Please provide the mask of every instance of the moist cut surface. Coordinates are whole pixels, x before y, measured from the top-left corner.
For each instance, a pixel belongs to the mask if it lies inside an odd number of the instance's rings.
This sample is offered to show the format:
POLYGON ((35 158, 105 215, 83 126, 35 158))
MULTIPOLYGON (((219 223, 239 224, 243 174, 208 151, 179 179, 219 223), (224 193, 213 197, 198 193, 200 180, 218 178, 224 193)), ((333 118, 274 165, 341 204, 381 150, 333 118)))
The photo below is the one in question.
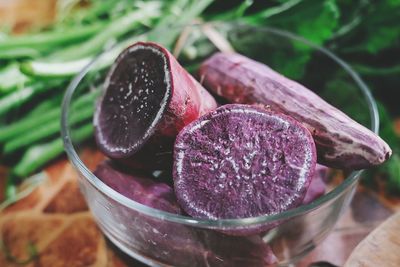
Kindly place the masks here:
POLYGON ((97 140, 101 148, 114 157, 123 157, 135 150, 143 143, 143 139, 148 139, 154 130, 154 126, 159 122, 168 100, 169 96, 169 92, 170 80, 167 61, 166 57, 159 51, 155 47, 136 45, 127 50, 119 56, 105 83, 106 91, 98 107, 95 122, 97 129, 97 140))
POLYGON ((184 128, 177 138, 174 153, 175 160, 174 167, 174 173, 175 191, 179 202, 184 210, 193 217, 218 218, 245 218, 268 214, 275 214, 289 209, 301 203, 312 177, 315 166, 316 157, 315 146, 309 131, 295 121, 284 115, 271 113, 261 109, 245 105, 226 105, 192 123, 184 128))

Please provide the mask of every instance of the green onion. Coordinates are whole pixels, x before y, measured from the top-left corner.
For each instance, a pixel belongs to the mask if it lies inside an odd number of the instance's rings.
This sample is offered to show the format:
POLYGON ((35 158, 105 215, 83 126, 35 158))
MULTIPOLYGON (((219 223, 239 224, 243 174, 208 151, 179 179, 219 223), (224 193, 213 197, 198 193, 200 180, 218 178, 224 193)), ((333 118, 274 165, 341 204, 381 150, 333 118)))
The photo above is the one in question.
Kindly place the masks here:
MULTIPOLYGON (((22 158, 18 164, 14 168, 12 173, 18 177, 26 177, 42 167, 50 161, 59 156, 64 152, 63 142, 61 138, 58 138, 48 143, 40 144, 32 146, 25 152, 22 158)), ((81 142, 87 139, 93 135, 93 125, 89 123, 73 131, 72 133, 75 142, 81 142)))

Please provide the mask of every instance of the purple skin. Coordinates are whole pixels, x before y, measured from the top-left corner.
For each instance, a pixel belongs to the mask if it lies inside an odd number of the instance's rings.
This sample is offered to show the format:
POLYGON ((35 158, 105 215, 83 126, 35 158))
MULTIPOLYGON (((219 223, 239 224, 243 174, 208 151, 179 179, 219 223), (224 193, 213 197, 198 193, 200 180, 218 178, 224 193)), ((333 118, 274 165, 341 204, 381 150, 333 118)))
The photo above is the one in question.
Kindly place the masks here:
POLYGON ((326 189, 326 185, 324 181, 324 179, 328 174, 329 170, 330 169, 325 166, 318 164, 317 163, 314 175, 309 186, 306 194, 303 200, 302 204, 308 204, 325 194, 326 189))
MULTIPOLYGON (((313 176, 316 162, 316 152, 314 143, 311 135, 307 129, 294 120, 282 114, 278 114, 256 107, 245 105, 232 104, 223 106, 188 125, 181 131, 175 142, 173 176, 176 195, 179 203, 184 210, 193 217, 214 219, 247 218, 256 216, 277 214, 297 206, 301 204, 313 176)), ((248 229, 249 231, 238 230, 237 235, 259 233, 261 229, 248 229)))
POLYGON ((181 128, 211 110, 215 109, 217 104, 212 96, 188 73, 182 68, 174 57, 163 47, 155 43, 147 42, 139 42, 125 49, 118 57, 109 71, 104 83, 104 92, 97 105, 94 117, 95 137, 99 149, 110 158, 118 160, 128 165, 134 165, 149 169, 154 168, 163 168, 170 160, 172 153, 173 141, 181 128), (168 154, 158 154, 160 145, 168 154))
POLYGON ((304 125, 313 135, 317 148, 319 162, 330 167, 342 169, 361 169, 381 164, 389 158, 392 152, 390 148, 381 138, 365 127, 356 122, 342 112, 325 101, 313 92, 300 84, 285 77, 263 64, 238 54, 216 53, 208 59, 201 65, 199 74, 204 85, 214 93, 225 98, 232 103, 251 104, 261 104, 270 106, 272 109, 290 116, 304 125))
MULTIPOLYGON (((130 234, 129 238, 134 240, 142 254, 161 261, 166 260, 177 265, 185 261, 193 263, 193 266, 203 266, 206 259, 204 255, 208 253, 198 241, 196 237, 196 233, 189 228, 185 226, 150 218, 132 210, 121 208, 113 212, 128 221, 122 221, 129 230, 130 234)), ((95 175, 114 190, 131 199, 147 206, 176 214, 182 214, 182 211, 176 201, 174 193, 172 188, 166 184, 153 181, 152 179, 131 173, 125 172, 118 168, 111 161, 105 161, 96 168, 95 175)), ((213 259, 211 253, 209 258, 213 259)))
MULTIPOLYGON (((232 237, 210 230, 199 230, 174 223, 154 219, 124 208, 116 208, 115 213, 124 218, 130 218, 124 223, 132 235, 128 238, 135 240, 141 253, 162 262, 167 260, 169 264, 180 267, 184 263, 191 267, 202 266, 231 267, 251 266, 259 267, 274 263, 276 259, 269 246, 257 237, 232 237)), ((111 161, 105 161, 96 168, 95 175, 111 188, 129 198, 147 206, 176 214, 183 214, 176 200, 173 189, 166 184, 155 181, 147 177, 125 172, 118 168, 111 161)))
POLYGON ((181 209, 176 201, 175 195, 173 190, 168 184, 154 182, 152 179, 139 175, 127 174, 120 170, 110 161, 105 161, 96 168, 94 174, 106 184, 113 189, 123 195, 135 201, 147 206, 165 211, 176 214, 182 214, 181 209))

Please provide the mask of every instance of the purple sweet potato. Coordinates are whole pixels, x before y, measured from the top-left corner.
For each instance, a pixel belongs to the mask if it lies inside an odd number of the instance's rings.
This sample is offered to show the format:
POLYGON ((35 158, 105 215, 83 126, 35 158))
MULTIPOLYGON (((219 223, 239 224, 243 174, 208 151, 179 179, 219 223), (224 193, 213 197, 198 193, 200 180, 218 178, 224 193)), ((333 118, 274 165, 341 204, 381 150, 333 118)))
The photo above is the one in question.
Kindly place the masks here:
POLYGON ((353 120, 342 112, 326 102, 313 92, 302 85, 283 76, 263 64, 238 54, 216 53, 204 62, 200 68, 200 75, 204 85, 217 95, 221 96, 234 103, 252 104, 257 103, 270 106, 274 110, 287 114, 303 124, 313 135, 317 148, 319 162, 330 167, 345 169, 361 169, 381 164, 391 156, 391 149, 381 138, 368 129, 353 120))
MULTIPOLYGON (((255 216, 276 214, 297 206, 302 202, 314 172, 316 161, 316 154, 315 145, 311 135, 306 128, 288 116, 271 112, 260 108, 247 105, 232 104, 223 106, 188 125, 178 135, 175 143, 173 175, 175 191, 179 204, 190 215, 194 217, 215 219, 224 218, 246 218, 255 216)), ((239 235, 259 232, 260 228, 236 233, 239 235)))
POLYGON ((135 201, 147 206, 169 212, 176 214, 182 214, 181 209, 176 201, 175 195, 173 189, 168 185, 164 183, 158 183, 147 177, 143 176, 143 174, 139 174, 127 173, 119 168, 113 163, 110 161, 105 161, 98 166, 94 173, 101 180, 110 187, 121 194, 135 201))
POLYGON ((175 137, 182 127, 209 111, 215 109, 217 105, 213 97, 188 73, 182 68, 176 60, 166 49, 155 43, 145 43, 139 42, 127 48, 120 54, 111 68, 105 80, 103 96, 98 103, 94 117, 95 135, 98 146, 108 157, 126 162, 130 159, 137 161, 145 158, 144 153, 157 150, 151 148, 155 145, 148 144, 149 139, 156 140, 170 139, 175 137), (134 156, 145 144, 148 146, 140 156, 134 156))
POLYGON ((325 166, 318 164, 317 163, 314 173, 314 175, 308 188, 305 196, 303 200, 302 204, 308 204, 310 203, 321 196, 325 194, 326 188, 326 182, 325 184, 324 179, 328 174, 329 170, 330 169, 325 166))
MULTIPOLYGON (((116 207, 112 210, 116 217, 122 218, 120 222, 124 224, 125 231, 130 233, 126 238, 131 240, 130 242, 136 244, 136 248, 143 256, 147 256, 160 262, 175 266, 181 266, 200 267, 205 266, 228 267, 238 267, 247 266, 262 267, 272 263, 276 260, 269 246, 258 237, 232 237, 210 230, 190 227, 160 219, 155 219, 125 207, 116 207)), ((95 175, 111 188, 129 198, 147 206, 176 214, 183 214, 176 200, 173 189, 166 184, 153 181, 150 177, 145 177, 141 174, 129 173, 119 168, 110 161, 105 161, 96 168, 95 175)))
MULTIPOLYGON (((203 266, 206 259, 202 256, 205 252, 203 247, 196 237, 196 232, 185 226, 145 216, 139 212, 122 207, 113 211, 115 215, 121 218, 125 228, 129 233, 128 239, 137 244, 137 248, 141 254, 161 261, 169 261, 177 265, 185 261, 193 263, 193 266, 203 266)), ((106 161, 99 165, 95 171, 95 175, 111 188, 125 196, 135 201, 150 207, 176 214, 183 214, 176 200, 173 189, 166 184, 153 181, 151 178, 133 173, 128 173, 120 169, 110 161, 106 161)))

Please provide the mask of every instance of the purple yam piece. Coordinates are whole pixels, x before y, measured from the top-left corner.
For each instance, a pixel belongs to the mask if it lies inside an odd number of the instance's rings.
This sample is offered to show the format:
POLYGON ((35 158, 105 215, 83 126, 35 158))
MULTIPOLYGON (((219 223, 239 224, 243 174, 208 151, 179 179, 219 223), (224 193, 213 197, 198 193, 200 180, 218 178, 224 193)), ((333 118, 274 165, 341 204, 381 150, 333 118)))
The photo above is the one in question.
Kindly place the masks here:
POLYGON ((156 182, 149 178, 142 175, 127 174, 119 170, 110 161, 106 161, 98 166, 94 174, 106 184, 119 193, 146 206, 177 214, 182 214, 181 210, 176 200, 173 189, 168 185, 164 183, 156 182))
POLYGON ((329 169, 328 167, 318 164, 317 163, 314 175, 309 186, 306 194, 303 200, 302 204, 308 204, 325 194, 326 188, 326 183, 324 182, 324 178, 328 175, 329 169))
MULTIPOLYGON (((137 211, 123 207, 116 206, 113 213, 118 214, 129 234, 127 238, 136 243, 142 254, 152 258, 178 265, 185 261, 192 263, 192 266, 204 266, 206 259, 202 256, 206 253, 201 243, 197 240, 196 233, 186 226, 149 217, 137 211)), ((105 161, 96 168, 95 175, 114 190, 131 199, 147 206, 176 214, 183 214, 176 200, 173 189, 166 184, 154 181, 150 178, 124 171, 109 161, 105 161)), ((212 254, 210 256, 212 260, 212 254)))
POLYGON ((180 132, 175 142, 173 176, 175 190, 178 202, 185 211, 193 217, 214 219, 225 218, 246 218, 255 216, 276 214, 297 206, 302 202, 314 172, 316 161, 316 151, 314 142, 310 133, 307 129, 291 118, 282 114, 278 114, 259 108, 246 105, 233 104, 223 106, 188 125, 180 132))
POLYGON ((168 50, 158 44, 149 42, 139 42, 127 48, 120 54, 111 68, 104 83, 104 92, 97 106, 94 116, 95 136, 99 149, 110 158, 126 162, 130 160, 137 162, 143 159, 142 165, 148 162, 149 158, 153 157, 151 148, 159 145, 166 139, 165 145, 169 144, 169 138, 174 139, 181 128, 211 110, 215 109, 217 105, 214 98, 182 67, 168 50), (142 155, 135 156, 141 149, 142 155), (152 144, 153 140, 157 140, 157 144, 152 144))
MULTIPOLYGON (((188 266, 192 267, 211 266, 222 267, 265 266, 275 261, 274 256, 268 244, 263 243, 260 237, 232 237, 207 229, 197 229, 180 224, 152 218, 144 215, 139 212, 123 207, 116 206, 113 211, 125 226, 130 235, 126 237, 136 243, 141 254, 173 266, 188 266)), ((183 214, 178 205, 172 188, 166 184, 154 181, 147 177, 123 171, 115 166, 114 162, 105 161, 96 168, 95 175, 116 191, 131 199, 148 206, 176 214, 183 214)))

